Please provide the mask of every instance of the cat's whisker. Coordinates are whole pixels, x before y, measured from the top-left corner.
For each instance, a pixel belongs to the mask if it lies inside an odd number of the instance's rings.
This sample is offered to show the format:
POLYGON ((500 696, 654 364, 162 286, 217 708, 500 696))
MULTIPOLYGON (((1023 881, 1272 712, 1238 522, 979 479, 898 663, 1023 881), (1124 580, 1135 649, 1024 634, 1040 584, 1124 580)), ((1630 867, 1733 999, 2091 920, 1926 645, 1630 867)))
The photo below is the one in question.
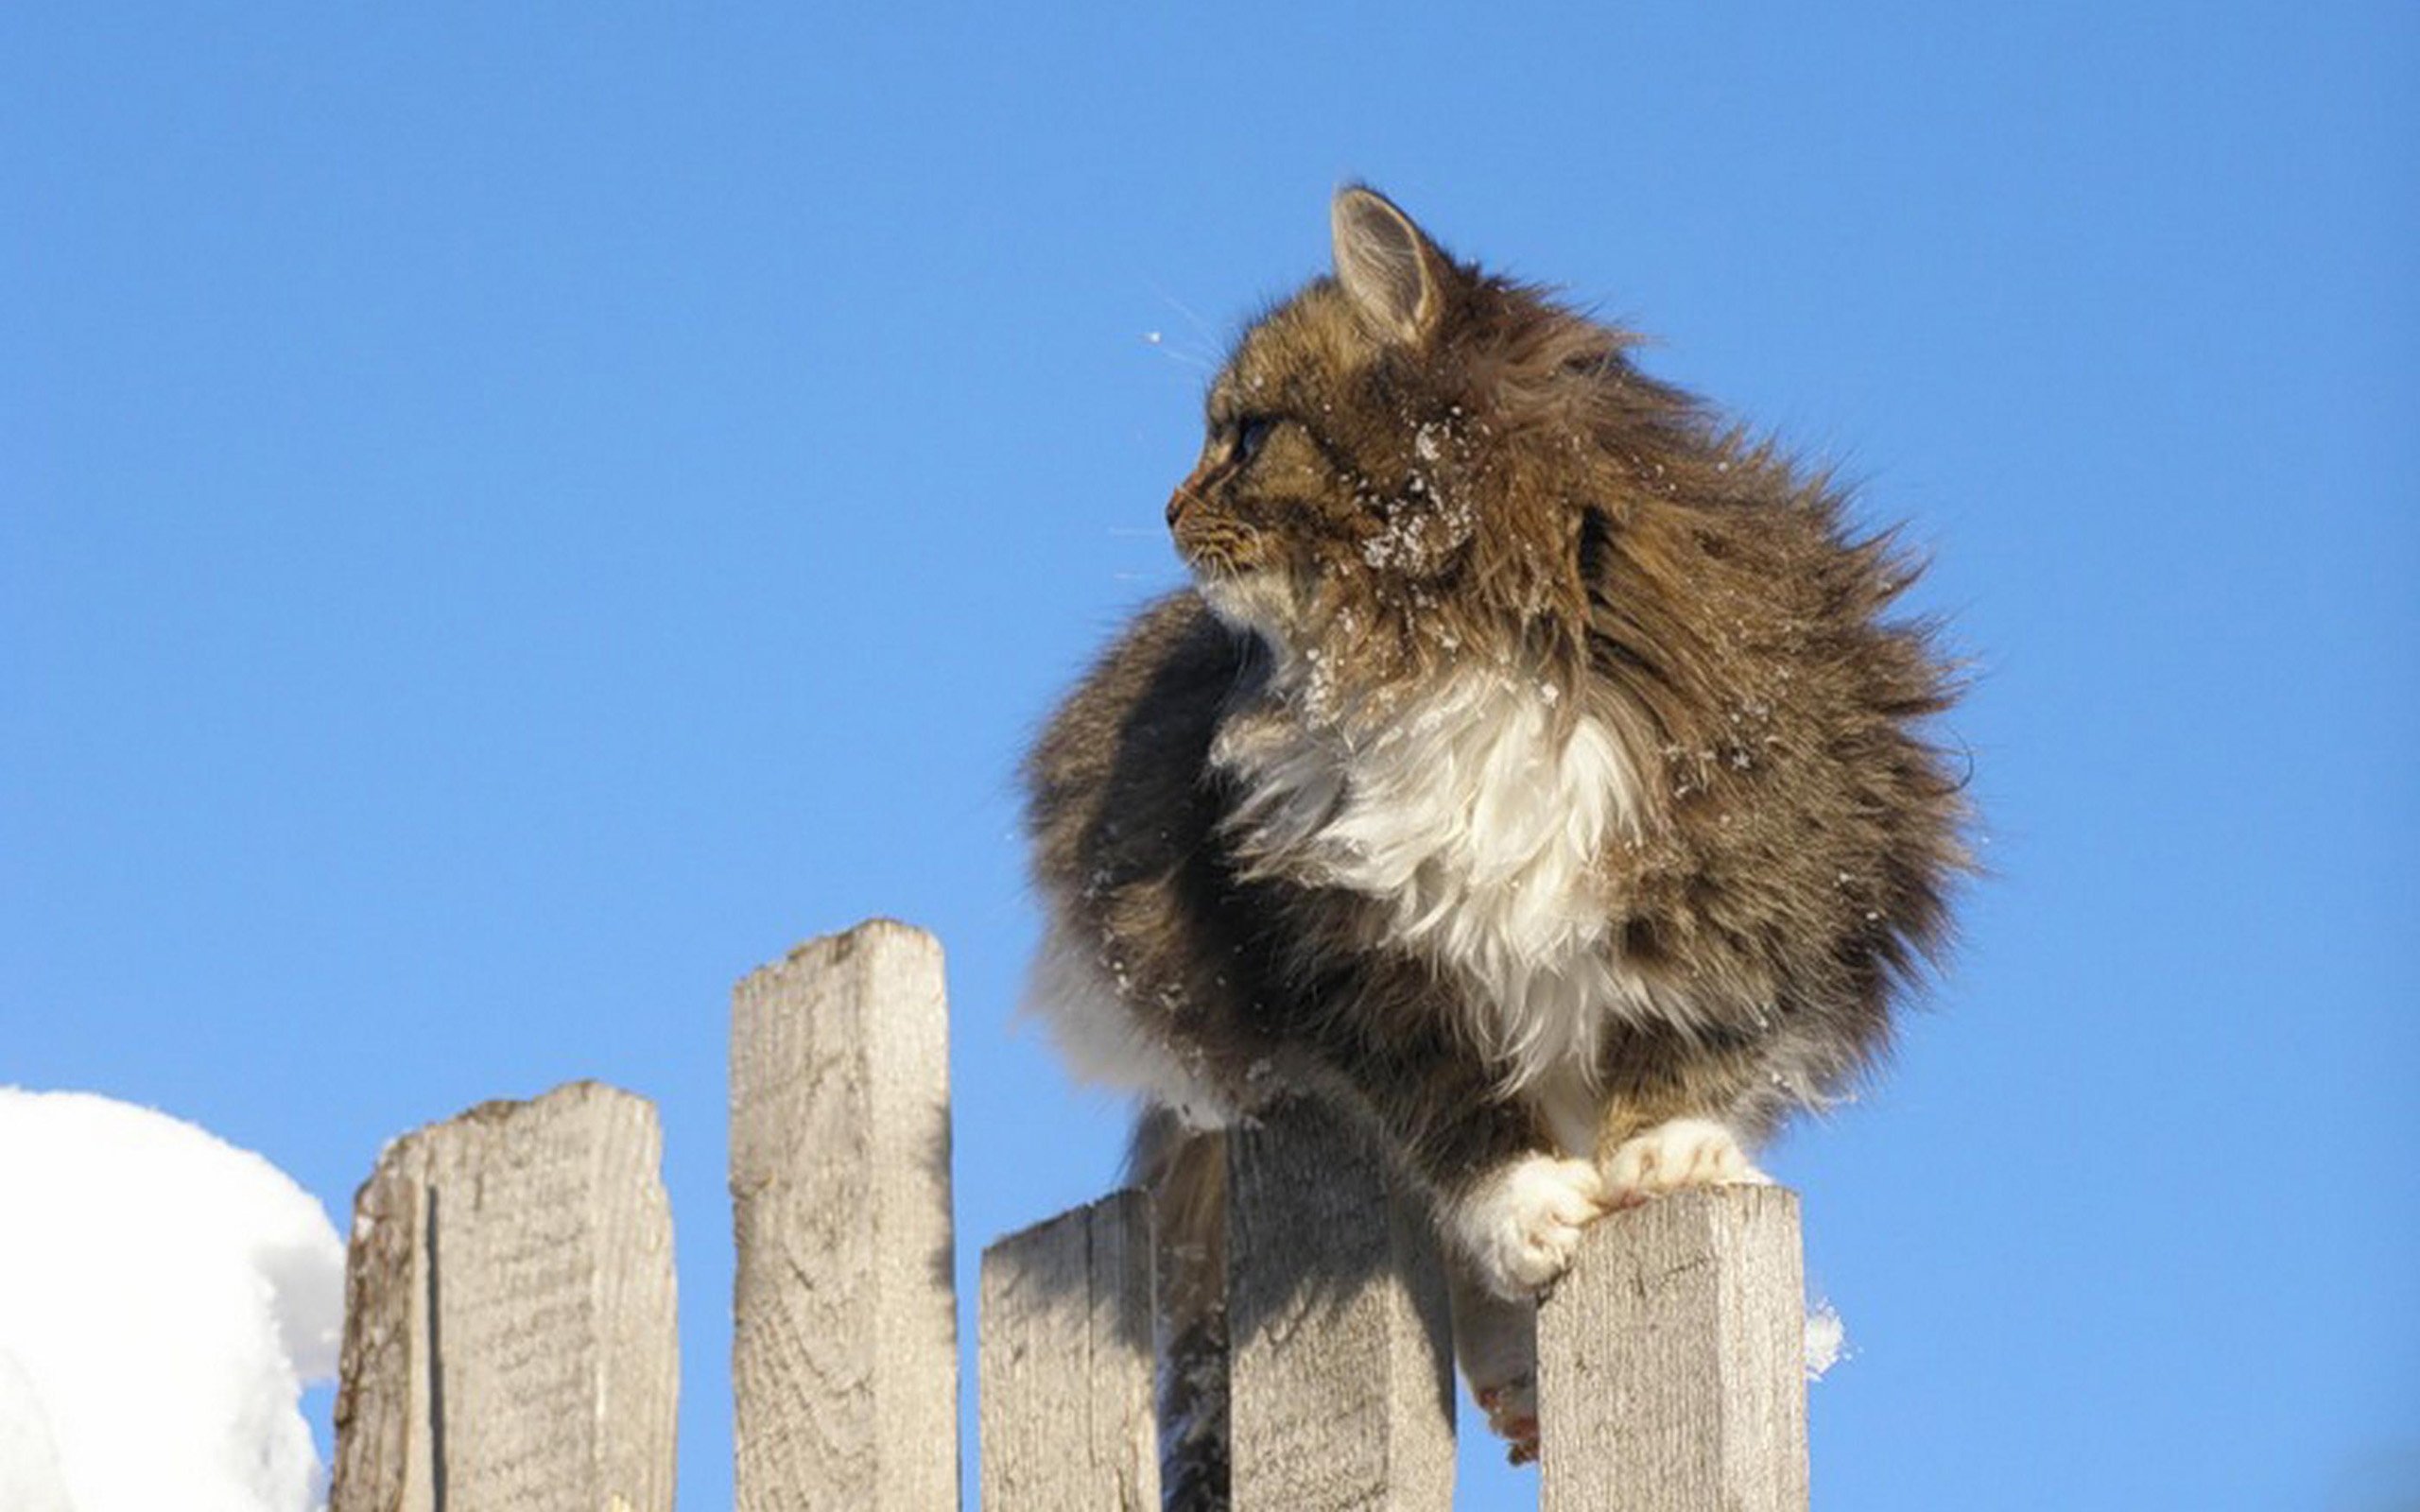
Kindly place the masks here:
POLYGON ((1210 322, 1155 281, 1145 275, 1143 281, 1151 291, 1191 323, 1199 335, 1214 342, 1219 339, 1219 333, 1210 322))
POLYGON ((1178 349, 1168 345, 1158 332, 1145 334, 1144 340, 1171 363, 1206 375, 1216 371, 1217 364, 1215 358, 1209 355, 1178 349))

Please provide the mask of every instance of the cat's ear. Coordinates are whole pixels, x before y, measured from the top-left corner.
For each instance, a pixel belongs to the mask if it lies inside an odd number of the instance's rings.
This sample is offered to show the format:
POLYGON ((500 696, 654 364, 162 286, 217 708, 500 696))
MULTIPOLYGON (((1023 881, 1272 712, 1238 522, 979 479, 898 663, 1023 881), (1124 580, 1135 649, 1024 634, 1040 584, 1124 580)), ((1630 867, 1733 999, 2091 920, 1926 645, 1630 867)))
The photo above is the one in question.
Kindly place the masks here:
POLYGON ((1444 280, 1451 266, 1447 258, 1404 213, 1379 194, 1357 185, 1340 190, 1332 206, 1332 232, 1336 275, 1360 318, 1381 340, 1416 345, 1432 332, 1443 310, 1444 280))

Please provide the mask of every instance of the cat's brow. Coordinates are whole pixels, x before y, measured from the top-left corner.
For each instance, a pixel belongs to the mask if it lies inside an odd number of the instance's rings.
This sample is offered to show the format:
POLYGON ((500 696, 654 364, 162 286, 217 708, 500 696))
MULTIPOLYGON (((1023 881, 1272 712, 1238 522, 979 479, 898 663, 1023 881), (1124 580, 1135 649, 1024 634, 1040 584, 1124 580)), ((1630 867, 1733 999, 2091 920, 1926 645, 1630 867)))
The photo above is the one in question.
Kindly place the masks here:
POLYGON ((1267 352, 1248 347, 1235 356, 1212 385, 1205 398, 1206 418, 1214 427, 1229 424, 1250 414, 1286 415, 1287 370, 1282 359, 1272 359, 1267 352))

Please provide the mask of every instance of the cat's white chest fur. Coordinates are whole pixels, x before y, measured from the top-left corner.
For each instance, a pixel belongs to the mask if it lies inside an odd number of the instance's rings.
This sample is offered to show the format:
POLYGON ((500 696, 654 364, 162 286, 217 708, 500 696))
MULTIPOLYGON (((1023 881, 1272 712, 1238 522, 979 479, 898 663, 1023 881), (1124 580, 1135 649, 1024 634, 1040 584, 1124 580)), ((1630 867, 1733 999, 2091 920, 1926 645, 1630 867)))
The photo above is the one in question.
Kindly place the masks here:
POLYGON ((1619 956, 1602 864, 1608 846, 1637 834, 1642 819, 1640 779, 1614 732, 1597 718, 1558 709, 1554 685, 1489 667, 1458 673, 1432 689, 1394 700, 1381 715, 1320 709, 1316 664, 1280 666, 1269 713, 1230 720, 1211 758, 1237 781, 1239 796, 1226 833, 1252 870, 1362 894, 1372 904, 1372 946, 1414 951, 1440 968, 1479 1045, 1504 1068, 1507 1089, 1547 1089, 1592 1079, 1605 1020, 1650 1012, 1663 994, 1619 956))

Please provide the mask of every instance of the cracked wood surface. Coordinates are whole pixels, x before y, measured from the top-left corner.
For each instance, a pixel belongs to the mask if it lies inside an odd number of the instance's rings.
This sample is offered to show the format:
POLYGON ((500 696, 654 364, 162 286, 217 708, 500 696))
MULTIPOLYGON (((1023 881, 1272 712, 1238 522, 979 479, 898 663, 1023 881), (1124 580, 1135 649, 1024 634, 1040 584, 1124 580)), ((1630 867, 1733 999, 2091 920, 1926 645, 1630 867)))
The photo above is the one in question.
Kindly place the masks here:
POLYGON ((735 1240, 734 1371, 736 1507, 743 1512, 849 1507, 854 1512, 958 1507, 957 1376, 945 1005, 941 948, 929 934, 886 919, 808 943, 743 980, 735 991, 732 1028, 730 1173, 735 1240))
POLYGON ((671 1512, 678 1366, 670 1213, 660 1177, 661 1136, 652 1106, 631 1094, 584 1081, 525 1103, 493 1102, 394 1142, 355 1198, 330 1506, 333 1512, 444 1512, 451 1507, 522 1512, 671 1512))
POLYGON ((1130 1188, 988 1246, 981 1262, 979 1374, 982 1505, 986 1512, 1157 1512, 1161 1504, 1154 1395, 1152 1236, 1149 1197, 1130 1188))
POLYGON ((1676 1193, 1593 1224, 1576 1263, 1539 1311, 1542 1512, 1806 1512, 1808 1495, 1805 1373, 1805 1309, 1797 1197, 1775 1186, 1734 1186, 1676 1193))
POLYGON ((1230 1273, 1232 1485, 1234 1512, 1324 1512, 1329 1509, 1446 1512, 1454 1498, 1454 1411, 1449 1315, 1444 1279, 1425 1204, 1398 1187, 1357 1129, 1316 1103, 1297 1100, 1231 1136, 1230 1273))

